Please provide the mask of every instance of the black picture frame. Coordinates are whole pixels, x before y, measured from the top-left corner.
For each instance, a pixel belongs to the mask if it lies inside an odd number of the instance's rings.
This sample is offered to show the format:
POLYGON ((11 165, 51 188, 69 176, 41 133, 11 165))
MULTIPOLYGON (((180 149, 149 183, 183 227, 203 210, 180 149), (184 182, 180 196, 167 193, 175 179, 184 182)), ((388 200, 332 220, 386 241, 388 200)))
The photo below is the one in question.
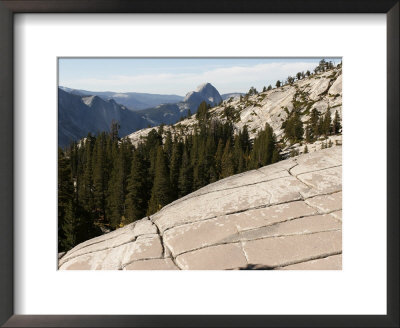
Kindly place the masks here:
POLYGON ((116 327, 165 326, 188 327, 206 326, 287 327, 399 327, 399 170, 399 15, 399 0, 273 0, 269 1, 253 0, 204 0, 200 1, 164 0, 95 0, 91 1, 83 0, 24 0, 0 0, 0 173, 0 323, 6 327, 116 327), (151 316, 129 315, 14 315, 13 226, 14 143, 13 94, 13 16, 17 13, 384 13, 387 17, 387 315, 370 315, 366 316, 352 315, 343 316, 339 315, 319 315, 283 316, 279 315, 235 316, 201 316, 157 315, 151 316))

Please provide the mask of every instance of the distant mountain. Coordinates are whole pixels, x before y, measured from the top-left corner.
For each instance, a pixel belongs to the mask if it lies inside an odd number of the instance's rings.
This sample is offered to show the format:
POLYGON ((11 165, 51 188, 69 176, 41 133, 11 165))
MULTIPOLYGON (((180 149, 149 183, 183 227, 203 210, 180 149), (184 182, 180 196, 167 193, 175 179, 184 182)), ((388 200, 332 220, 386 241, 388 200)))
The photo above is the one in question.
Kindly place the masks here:
POLYGON ((187 116, 189 109, 193 115, 197 110, 200 103, 204 101, 213 107, 221 103, 223 100, 217 89, 209 83, 205 83, 201 85, 194 91, 189 92, 181 102, 164 104, 137 112, 139 114, 153 125, 168 124, 174 124, 182 117, 187 116))
POLYGON ((202 101, 206 102, 212 107, 222 103, 222 98, 216 88, 209 83, 206 83, 199 86, 195 91, 189 92, 182 101, 175 103, 171 103, 161 104, 154 107, 138 111, 134 111, 128 110, 127 106, 119 103, 124 97, 115 97, 116 93, 108 92, 97 92, 97 96, 90 91, 70 89, 63 87, 59 88, 58 110, 59 116, 59 128, 58 132, 59 140, 59 146, 63 147, 68 145, 72 141, 78 140, 86 136, 90 132, 94 134, 104 131, 109 131, 113 120, 119 122, 120 126, 119 135, 123 137, 143 128, 150 126, 156 126, 162 124, 174 124, 179 121, 181 117, 187 117, 189 109, 193 115, 202 101))
POLYGON ((185 97, 183 101, 189 104, 190 105, 198 107, 199 105, 202 101, 206 101, 208 103, 213 106, 217 105, 222 102, 222 100, 221 96, 215 87, 213 86, 209 83, 205 83, 197 87, 196 91, 192 91, 188 93, 185 97))
POLYGON ((118 103, 123 105, 129 109, 135 111, 155 107, 161 104, 168 103, 176 103, 181 101, 184 99, 182 96, 144 93, 130 92, 125 93, 111 92, 112 91, 100 92, 75 89, 59 86, 64 91, 73 94, 82 96, 91 95, 95 95, 100 97, 106 100, 114 99, 118 103))
POLYGON ((221 96, 223 100, 226 100, 232 97, 235 99, 235 98, 239 98, 242 94, 243 97, 245 94, 246 93, 235 92, 234 93, 230 93, 222 94, 221 96))
POLYGON ((119 135, 123 137, 148 125, 148 121, 144 119, 139 115, 114 101, 113 99, 107 100, 95 95, 87 96, 65 92, 63 89, 59 88, 58 93, 58 144, 62 147, 66 146, 72 141, 78 140, 86 136, 90 132, 94 134, 98 132, 109 131, 112 121, 117 121, 120 125, 119 135))

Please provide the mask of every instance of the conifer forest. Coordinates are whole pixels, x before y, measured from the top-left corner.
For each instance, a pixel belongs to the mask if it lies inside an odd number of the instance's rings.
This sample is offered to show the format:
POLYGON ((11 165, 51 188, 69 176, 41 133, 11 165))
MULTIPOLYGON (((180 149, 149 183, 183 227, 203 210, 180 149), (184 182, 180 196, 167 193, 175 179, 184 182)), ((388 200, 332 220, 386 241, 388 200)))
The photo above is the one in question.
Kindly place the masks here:
POLYGON ((270 126, 266 126, 251 143, 246 126, 235 136, 231 122, 222 123, 201 118, 201 109, 198 116, 199 122, 194 134, 181 138, 173 138, 170 132, 163 141, 163 126, 153 129, 136 148, 127 140, 118 139, 118 124, 114 123, 110 133, 103 132, 95 136, 90 134, 79 143, 72 143, 66 150, 58 149, 58 176, 59 198, 58 210, 59 230, 59 250, 68 250, 78 243, 101 234, 106 230, 113 230, 152 214, 171 202, 192 192, 208 184, 229 176, 279 161, 280 157, 276 138, 270 126))

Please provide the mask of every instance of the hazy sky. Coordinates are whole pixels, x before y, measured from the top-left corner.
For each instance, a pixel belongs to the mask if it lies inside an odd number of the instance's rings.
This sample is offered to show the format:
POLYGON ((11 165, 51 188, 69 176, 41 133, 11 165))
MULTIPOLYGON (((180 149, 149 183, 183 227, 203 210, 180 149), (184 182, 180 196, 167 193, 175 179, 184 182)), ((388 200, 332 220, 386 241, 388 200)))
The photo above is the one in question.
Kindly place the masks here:
MULTIPOLYGON (((220 93, 241 92, 247 92, 252 85, 259 90, 270 84, 274 86, 277 80, 284 80, 290 75, 294 75, 300 71, 312 70, 322 58, 208 58, 64 58, 59 58, 59 85, 76 89, 96 91, 135 92, 184 95, 203 83, 208 82, 215 86, 220 93)), ((324 58, 336 63, 340 63, 340 58, 324 58)))

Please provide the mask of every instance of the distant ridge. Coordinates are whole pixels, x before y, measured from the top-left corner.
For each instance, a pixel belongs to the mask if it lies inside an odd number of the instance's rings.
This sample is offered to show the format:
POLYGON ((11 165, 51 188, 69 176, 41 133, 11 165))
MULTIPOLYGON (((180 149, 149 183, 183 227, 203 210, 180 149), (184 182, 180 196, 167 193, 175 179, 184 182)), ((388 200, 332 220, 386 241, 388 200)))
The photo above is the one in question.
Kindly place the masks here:
POLYGON ((109 91, 101 92, 73 89, 67 87, 59 86, 64 91, 72 94, 84 96, 89 95, 95 95, 100 97, 105 100, 114 99, 116 102, 125 106, 130 110, 136 111, 157 106, 164 103, 175 103, 183 100, 184 97, 176 95, 153 94, 149 93, 125 92, 115 92, 109 91))
POLYGON ((203 100, 213 107, 222 102, 222 98, 216 88, 209 83, 204 83, 194 91, 187 93, 185 98, 178 96, 159 95, 128 93, 96 92, 59 87, 59 100, 58 104, 59 122, 59 146, 64 147, 68 145, 71 141, 76 141, 86 136, 90 132, 94 134, 98 132, 109 131, 112 121, 117 121, 120 125, 120 137, 126 136, 136 131, 149 126, 156 126, 162 124, 174 124, 183 116, 187 116, 189 110, 193 113, 197 112, 197 108, 203 100), (133 98, 129 98, 133 94, 141 97, 152 96, 167 97, 172 97, 171 99, 178 97, 183 101, 160 104, 154 107, 137 111, 130 110, 125 104, 129 104, 133 98))
POLYGON ((76 141, 86 136, 90 132, 94 134, 100 132, 109 130, 113 121, 119 122, 120 126, 119 135, 123 137, 137 130, 147 126, 148 122, 132 111, 130 111, 124 106, 119 104, 112 99, 106 100, 98 96, 85 96, 69 93, 60 88, 58 90, 58 145, 62 147, 66 146, 72 141, 76 141))
POLYGON ((235 92, 234 93, 230 93, 222 94, 221 96, 223 100, 226 100, 231 98, 231 97, 235 98, 245 95, 245 93, 235 92))

